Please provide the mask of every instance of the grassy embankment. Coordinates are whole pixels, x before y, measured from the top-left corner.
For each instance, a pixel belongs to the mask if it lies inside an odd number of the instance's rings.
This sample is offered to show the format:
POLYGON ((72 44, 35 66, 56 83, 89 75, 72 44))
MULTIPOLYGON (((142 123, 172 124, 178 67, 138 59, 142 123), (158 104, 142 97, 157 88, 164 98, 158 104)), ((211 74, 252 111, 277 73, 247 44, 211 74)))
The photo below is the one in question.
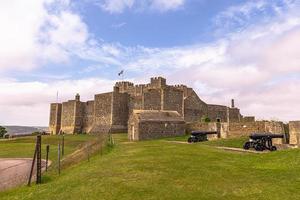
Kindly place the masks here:
MULTIPOLYGON (((24 187, 0 193, 0 199, 126 199, 130 200, 139 199, 214 199, 300 199, 300 150, 287 150, 263 154, 254 154, 223 151, 214 147, 219 145, 228 146, 237 146, 243 143, 244 139, 234 140, 223 140, 194 144, 183 144, 170 142, 165 139, 140 142, 127 142, 125 135, 115 135, 116 146, 111 152, 102 156, 94 155, 89 162, 84 161, 63 171, 61 176, 49 175, 44 184, 38 186, 24 187)), ((175 140, 184 140, 184 136, 175 140)))

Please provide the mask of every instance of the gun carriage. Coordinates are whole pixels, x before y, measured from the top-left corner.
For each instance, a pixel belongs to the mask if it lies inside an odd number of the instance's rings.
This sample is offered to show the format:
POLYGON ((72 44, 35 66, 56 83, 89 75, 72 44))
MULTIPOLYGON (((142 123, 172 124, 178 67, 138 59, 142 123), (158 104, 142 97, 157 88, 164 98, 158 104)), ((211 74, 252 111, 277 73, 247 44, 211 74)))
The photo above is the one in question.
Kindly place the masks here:
POLYGON ((277 138, 284 138, 284 135, 282 134, 261 133, 254 133, 249 136, 249 141, 246 142, 243 147, 246 150, 253 148, 257 151, 262 151, 266 150, 275 151, 277 150, 276 146, 273 146, 272 139, 277 138))
POLYGON ((192 135, 188 138, 188 143, 193 143, 197 142, 208 141, 208 137, 206 136, 210 135, 217 134, 219 133, 215 131, 194 131, 190 134, 192 135))

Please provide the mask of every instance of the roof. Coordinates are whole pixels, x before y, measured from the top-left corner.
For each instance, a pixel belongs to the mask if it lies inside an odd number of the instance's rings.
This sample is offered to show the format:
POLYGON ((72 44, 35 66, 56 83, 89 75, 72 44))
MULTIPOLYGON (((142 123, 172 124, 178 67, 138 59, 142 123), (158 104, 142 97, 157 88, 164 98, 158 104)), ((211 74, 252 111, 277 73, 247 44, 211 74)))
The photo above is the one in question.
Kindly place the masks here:
POLYGON ((133 110, 133 115, 137 117, 139 121, 152 121, 177 122, 184 122, 184 120, 177 111, 156 110, 133 110))

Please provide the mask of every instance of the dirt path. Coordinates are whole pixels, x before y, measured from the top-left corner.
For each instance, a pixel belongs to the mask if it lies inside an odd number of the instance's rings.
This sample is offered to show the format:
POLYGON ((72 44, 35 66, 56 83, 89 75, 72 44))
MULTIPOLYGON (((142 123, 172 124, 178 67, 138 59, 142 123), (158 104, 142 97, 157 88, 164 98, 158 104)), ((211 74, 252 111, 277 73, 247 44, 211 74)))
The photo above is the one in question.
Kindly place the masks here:
MULTIPOLYGON (((0 158, 0 191, 3 191, 7 189, 11 188, 27 183, 32 163, 32 159, 21 158, 17 158, 13 159, 8 158, 2 159, 4 158, 0 158)), ((42 160, 42 169, 44 172, 46 164, 45 160, 42 160)), ((35 180, 33 176, 32 182, 36 181, 35 180)))

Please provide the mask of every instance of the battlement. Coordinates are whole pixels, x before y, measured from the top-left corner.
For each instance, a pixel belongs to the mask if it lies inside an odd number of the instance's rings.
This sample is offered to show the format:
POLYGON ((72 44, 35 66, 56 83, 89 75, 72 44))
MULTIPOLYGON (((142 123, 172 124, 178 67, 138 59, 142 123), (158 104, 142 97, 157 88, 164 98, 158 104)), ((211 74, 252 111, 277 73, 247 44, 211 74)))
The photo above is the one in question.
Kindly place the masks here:
POLYGON ((175 88, 182 89, 187 89, 187 86, 182 84, 180 85, 174 85, 175 88))
POLYGON ((162 77, 155 77, 151 78, 150 86, 151 85, 153 87, 163 87, 167 85, 166 83, 166 79, 162 77))
POLYGON ((116 82, 115 86, 116 86, 121 88, 122 87, 133 87, 134 85, 134 83, 127 81, 123 81, 119 82, 116 82))
POLYGON ((134 83, 127 81, 123 81, 119 82, 116 82, 115 87, 114 85, 114 90, 115 92, 119 92, 123 93, 126 92, 130 92, 130 90, 134 89, 134 83))

